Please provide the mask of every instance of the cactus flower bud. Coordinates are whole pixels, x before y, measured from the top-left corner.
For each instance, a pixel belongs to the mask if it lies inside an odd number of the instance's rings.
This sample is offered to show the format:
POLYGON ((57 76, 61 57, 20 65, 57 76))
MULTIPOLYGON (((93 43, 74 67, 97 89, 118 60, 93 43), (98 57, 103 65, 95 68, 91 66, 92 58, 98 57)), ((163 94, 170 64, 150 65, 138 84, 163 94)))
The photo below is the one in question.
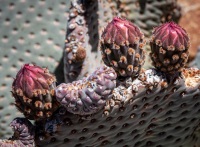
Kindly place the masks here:
POLYGON ((144 44, 144 39, 143 41, 144 36, 140 29, 128 20, 117 17, 115 17, 106 27, 102 35, 101 48, 102 56, 104 63, 108 66, 113 67, 117 74, 122 77, 133 77, 131 78, 137 77, 144 62, 144 52, 142 48, 144 44))
POLYGON ((150 41, 151 49, 151 54, 150 54, 153 61, 154 66, 161 71, 170 73, 175 71, 179 71, 183 68, 187 61, 189 55, 188 50, 190 44, 189 42, 189 38, 187 32, 177 24, 173 22, 163 23, 162 25, 157 27, 153 29, 153 34, 150 41))
POLYGON ((38 66, 29 64, 25 64, 19 71, 16 76, 15 80, 13 81, 12 88, 12 93, 15 99, 16 104, 15 104, 18 109, 29 119, 36 119, 34 120, 41 119, 46 117, 50 117, 53 112, 57 107, 58 102, 56 102, 54 90, 55 86, 55 81, 56 81, 55 77, 51 74, 49 72, 47 68, 42 68, 38 66))

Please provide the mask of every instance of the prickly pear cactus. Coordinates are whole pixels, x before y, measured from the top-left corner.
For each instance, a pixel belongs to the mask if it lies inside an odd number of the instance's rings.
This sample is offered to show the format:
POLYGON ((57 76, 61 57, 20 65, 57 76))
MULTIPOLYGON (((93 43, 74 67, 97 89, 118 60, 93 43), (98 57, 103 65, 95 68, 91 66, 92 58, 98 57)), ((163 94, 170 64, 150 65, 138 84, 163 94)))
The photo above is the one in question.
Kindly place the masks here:
POLYGON ((189 55, 188 50, 190 46, 190 44, 189 37, 186 31, 178 25, 173 22, 167 22, 158 27, 154 28, 151 38, 150 44, 151 48, 151 53, 150 55, 152 59, 153 63, 153 65, 161 71, 170 73, 172 72, 181 71, 187 62, 189 55))
MULTIPOLYGON (((122 11, 124 7, 122 7, 120 1, 92 1, 72 0, 69 16, 64 54, 65 80, 72 83, 61 84, 56 87, 52 86, 55 80, 46 79, 47 84, 45 84, 45 75, 40 77, 40 70, 36 71, 26 72, 31 68, 25 64, 16 76, 21 78, 15 79, 13 92, 17 100, 15 104, 26 115, 28 110, 23 108, 30 106, 32 108, 31 115, 31 119, 36 117, 41 116, 42 120, 36 119, 34 126, 25 118, 15 118, 10 125, 13 129, 14 133, 10 139, 0 140, 0 146, 18 146, 22 147, 27 146, 62 146, 135 146, 141 147, 146 146, 166 147, 189 146, 197 146, 199 142, 199 125, 200 117, 199 113, 200 95, 200 70, 196 68, 185 68, 184 66, 188 56, 189 40, 185 31, 180 27, 173 27, 167 31, 168 35, 165 35, 165 40, 158 38, 166 31, 161 27, 153 32, 153 37, 151 41, 151 53, 154 54, 153 62, 163 62, 162 67, 166 67, 162 52, 159 52, 161 46, 165 50, 167 58, 179 54, 168 64, 173 65, 174 60, 182 57, 185 63, 181 64, 182 60, 176 60, 182 66, 177 66, 179 70, 164 70, 155 64, 155 68, 144 70, 142 67, 144 60, 144 55, 142 47, 143 41, 143 35, 135 25, 121 18, 114 18, 105 29, 101 39, 101 51, 103 59, 107 55, 103 62, 110 67, 104 66, 96 69, 93 73, 89 73, 100 64, 94 64, 100 61, 98 47, 99 47, 100 31, 104 25, 98 21, 93 23, 94 17, 99 16, 97 20, 104 17, 101 16, 120 15, 128 11, 122 11), (49 109, 53 101, 45 101, 54 97, 58 101, 59 109, 51 109, 51 115, 38 115, 37 111, 46 113, 46 109, 49 109), (29 82, 30 86, 25 87, 28 81, 24 79, 23 71, 38 78, 32 78, 25 77, 29 82), (92 63, 92 68, 81 68, 88 65, 84 63, 92 63), (110 65, 109 60, 118 62, 110 65), (52 97, 49 96, 47 92, 52 91, 52 97), (180 49, 185 50, 183 58, 183 52, 178 52, 180 49), (105 4, 109 4, 110 9, 107 8, 105 4), (101 7, 104 13, 99 13, 101 7), (78 73, 74 68, 79 67, 78 73), (95 24, 100 25, 95 29, 95 24), (114 56, 109 56, 109 51, 114 56), (74 82, 78 77, 80 80, 74 82), (120 31, 120 35, 115 35, 120 31), (122 81, 122 76, 126 77, 122 81), (155 38, 160 42, 158 44, 155 38), (118 12, 118 8, 122 9, 118 12), (119 24, 119 20, 123 22, 119 24), (76 71, 79 75, 75 75, 76 71), (29 103, 32 99, 33 103, 29 103), (29 97, 27 101, 26 96, 29 97)), ((168 20, 175 16, 173 9, 177 1, 137 1, 137 4, 140 8, 140 14, 144 13, 145 8, 149 8, 148 4, 153 3, 155 7, 159 7, 162 11, 162 15, 160 15, 160 22, 168 20), (168 9, 161 9, 167 6, 168 9)), ((17 42, 26 46, 25 39, 22 37, 17 42)), ((36 20, 40 22, 43 15, 38 14, 36 20)), ((44 7, 45 1, 41 0, 39 5, 44 7)), ((3 38, 2 42, 8 42, 8 36, 3 38)), ((8 60, 10 56, 4 56, 3 62, 8 60)), ((18 56, 18 45, 14 51, 18 56)), ((21 18, 22 12, 18 12, 18 18, 21 18)), ((11 9, 15 8, 15 4, 11 3, 11 9)), ((36 48, 40 49, 40 45, 38 42, 36 48)), ((40 62, 40 59, 29 62, 40 62)), ((20 66, 23 62, 22 58, 20 58, 20 66)), ((59 70, 54 71, 57 76, 59 70)), ((56 67, 61 66, 51 63, 56 67)), ((19 1, 24 4, 27 1, 19 1)), ((46 55, 52 54, 49 51, 46 55)), ((35 54, 37 58, 38 52, 35 54)), ((31 6, 31 9, 36 7, 31 6)))
POLYGON ((42 0, 37 1, 15 0, 7 0, 5 1, 1 1, 0 8, 0 64, 0 131, 0 138, 8 138, 11 134, 11 130, 8 124, 17 116, 21 116, 20 112, 16 112, 10 90, 13 78, 16 74, 18 70, 25 63, 35 63, 43 67, 48 67, 51 73, 55 72, 57 76, 63 74, 57 74, 58 69, 62 63, 62 53, 64 44, 66 23, 66 11, 69 5, 69 1, 63 0, 56 0, 58 1, 50 0, 46 1, 42 0))
MULTIPOLYGON (((145 70, 141 70, 140 74, 134 79, 128 78, 121 83, 120 74, 118 74, 116 87, 113 91, 110 99, 108 99, 104 108, 95 113, 89 115, 85 115, 71 111, 69 113, 69 109, 78 107, 80 99, 87 100, 87 102, 82 101, 86 106, 89 102, 96 98, 96 95, 87 94, 81 95, 81 90, 78 95, 76 92, 72 96, 72 91, 77 91, 91 81, 87 78, 88 82, 85 81, 73 82, 72 85, 76 85, 78 88, 67 86, 67 88, 63 87, 62 85, 58 86, 59 92, 57 93, 60 100, 60 93, 63 97, 60 103, 66 108, 60 108, 48 121, 44 126, 41 126, 36 129, 36 144, 43 146, 128 146, 138 146, 136 147, 151 146, 173 147, 182 146, 195 146, 198 140, 198 130, 200 118, 199 112, 200 96, 200 70, 196 68, 181 68, 172 72, 168 70, 164 70, 155 65, 155 68, 145 70), (79 95, 79 99, 75 98, 79 95)), ((124 42, 127 43, 132 35, 126 36, 126 32, 131 31, 126 27, 131 24, 127 21, 121 21, 124 23, 116 24, 116 19, 122 20, 119 18, 114 18, 108 25, 106 28, 106 36, 102 35, 103 40, 107 37, 107 40, 111 43, 119 43, 123 49, 118 48, 119 51, 128 52, 129 48, 124 47, 124 42), (113 38, 113 34, 118 34, 115 28, 117 26, 123 37, 119 35, 115 38, 113 38)), ((188 46, 189 40, 185 31, 180 27, 176 27, 176 29, 172 27, 166 36, 165 40, 159 40, 164 47, 166 40, 169 47, 174 46, 175 50, 166 50, 166 53, 173 55, 177 52, 177 45, 181 47, 186 43, 185 49, 188 46), (177 36, 174 39, 171 35, 177 36)), ((151 52, 156 54, 155 58, 156 60, 160 59, 160 52, 156 51, 157 46, 151 46, 151 52)), ((168 26, 164 27, 157 27, 158 34, 162 33, 168 26)), ((137 34, 139 30, 135 29, 131 29, 132 34, 137 34)), ((120 70, 121 66, 117 66, 113 69, 117 72, 120 70)), ((132 61, 138 57, 136 56, 132 56, 132 61)), ((101 82, 104 82, 104 78, 102 78, 101 82)), ((114 44, 112 48, 117 47, 114 44)), ((123 67, 127 67, 125 63, 123 67)), ((107 74, 106 70, 105 73, 103 75, 107 74)), ((177 62, 182 62, 178 60, 177 62)), ((107 86, 108 84, 103 84, 107 86)))

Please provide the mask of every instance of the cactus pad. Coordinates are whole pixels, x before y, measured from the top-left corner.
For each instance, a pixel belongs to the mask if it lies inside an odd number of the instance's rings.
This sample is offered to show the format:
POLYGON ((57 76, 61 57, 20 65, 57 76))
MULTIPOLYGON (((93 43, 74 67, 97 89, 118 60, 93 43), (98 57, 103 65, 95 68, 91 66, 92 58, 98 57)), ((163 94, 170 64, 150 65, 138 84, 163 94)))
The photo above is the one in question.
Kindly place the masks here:
MULTIPOLYGON (((42 133, 38 130, 37 144, 50 147, 51 146, 135 146, 139 147, 146 146, 155 146, 172 147, 183 146, 187 143, 194 145, 196 141, 195 131, 199 124, 200 112, 199 114, 200 94, 199 84, 200 80, 200 70, 193 68, 189 69, 184 69, 181 77, 166 77, 168 76, 154 69, 144 70, 137 79, 130 83, 128 88, 122 85, 114 89, 113 96, 109 101, 103 110, 86 118, 66 112, 64 113, 59 113, 59 110, 55 115, 55 120, 59 114, 63 124, 57 129, 56 133, 49 134, 44 132, 42 133), (46 140, 41 140, 42 137, 46 140)), ((52 125, 54 121, 54 115, 52 118, 52 125)))

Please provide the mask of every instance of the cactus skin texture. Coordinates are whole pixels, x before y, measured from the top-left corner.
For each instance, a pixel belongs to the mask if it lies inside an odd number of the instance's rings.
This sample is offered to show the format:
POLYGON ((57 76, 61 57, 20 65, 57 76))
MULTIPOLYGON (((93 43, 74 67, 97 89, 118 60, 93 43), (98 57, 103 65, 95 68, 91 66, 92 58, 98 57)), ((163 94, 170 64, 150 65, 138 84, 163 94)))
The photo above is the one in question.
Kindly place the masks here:
POLYGON ((35 143, 34 139, 35 135, 35 129, 34 127, 28 119, 24 118, 15 118, 10 124, 14 132, 14 135, 8 140, 0 140, 0 146, 3 147, 35 147, 35 143))
POLYGON ((151 52, 150 56, 151 56, 153 63, 154 66, 158 69, 164 72, 170 72, 168 73, 179 71, 184 67, 188 59, 189 54, 188 50, 190 45, 189 40, 189 38, 186 31, 177 24, 173 22, 169 22, 161 25, 153 29, 153 34, 150 41, 151 48, 151 52))
MULTIPOLYGON (((0 84, 3 87, 1 93, 2 102, 0 107, 4 107, 0 111, 2 116, 0 121, 5 122, 5 120, 7 125, 15 116, 12 113, 15 109, 13 105, 9 105, 13 101, 9 88, 12 83, 12 77, 14 77, 16 72, 23 64, 28 62, 35 63, 42 66, 47 66, 52 73, 55 71, 55 74, 59 83, 64 82, 60 75, 63 77, 62 72, 58 71, 61 65, 62 69, 62 51, 64 37, 64 33, 66 25, 65 21, 66 15, 63 15, 68 8, 71 0, 52 0, 39 2, 40 6, 38 8, 38 2, 34 1, 26 1, 26 5, 24 5, 24 0, 19 1, 12 0, 2 1, 0 8, 1 10, 1 21, 1 35, 2 40, 1 47, 1 74, 1 79, 0 84), (4 43, 4 35, 8 40, 12 40, 4 43), (4 119, 7 115, 9 113, 11 119, 4 119), (16 20, 16 23, 11 23, 12 18, 16 20), (35 19, 30 19, 34 16, 38 17, 35 19), (60 66, 57 68, 58 61, 60 66), (10 9, 6 9, 8 5, 10 9), (8 50, 5 53, 4 49, 8 50), (4 57, 7 59, 4 62, 4 57), (49 48, 48 52, 45 50, 49 48), (6 78, 8 76, 10 80, 6 78), (22 39, 22 44, 20 40, 22 39), (7 85, 5 90, 5 85, 7 85), (11 67, 13 68, 6 68, 11 67)), ((86 44, 98 44, 99 41, 97 36, 102 33, 101 29, 97 35, 94 33, 97 28, 93 29, 93 26, 105 27, 105 23, 109 21, 113 18, 111 10, 115 9, 116 6, 118 11, 117 1, 103 0, 93 0, 92 3, 98 3, 97 10, 89 6, 86 10, 90 16, 91 20, 87 22, 88 28, 92 29, 88 32, 92 32, 95 37, 86 44), (89 7, 91 11, 88 11, 89 7)), ((151 0, 151 4, 146 0, 145 14, 141 15, 134 7, 130 8, 130 13, 124 16, 134 18, 134 23, 141 27, 144 26, 148 26, 141 28, 145 34, 145 29, 152 29, 150 18, 155 18, 159 20, 160 16, 160 10, 163 10, 167 8, 165 0, 159 1, 151 0), (133 14, 139 14, 136 16, 133 14)), ((0 127, 1 128, 0 137, 8 137, 11 130, 8 127, 4 127, 4 123, 0 127)), ((126 4, 127 8, 137 1, 135 0, 130 0, 126 4)), ((92 69, 89 73, 93 72, 97 65, 91 65, 88 69, 92 69)), ((93 54, 87 57, 95 57, 95 54, 93 54)), ((129 0, 119 0, 122 2, 128 1, 129 0)), ((87 63, 91 63, 90 61, 94 61, 94 58, 87 63)), ((99 53, 100 60, 101 60, 101 54, 99 53)), ((84 74, 89 72, 80 72, 84 74)), ((87 68, 89 64, 85 64, 87 68)), ((88 3, 91 0, 85 1, 88 3)), ((173 0, 167 0, 168 2, 173 0)), ((91 50, 87 51, 91 53, 91 50)), ((95 59, 95 63, 97 63, 95 59)))
POLYGON ((106 27, 102 35, 101 47, 102 57, 105 64, 114 68, 118 75, 118 76, 125 77, 137 77, 140 71, 141 67, 144 63, 144 56, 145 58, 144 52, 142 48, 145 42, 144 41, 144 36, 140 29, 129 21, 118 17, 115 17, 106 27))
POLYGON ((56 104, 58 104, 55 100, 55 92, 54 94, 55 83, 56 79, 55 78, 52 74, 50 74, 47 68, 42 68, 38 66, 30 64, 25 64, 19 71, 16 76, 15 80, 13 81, 12 88, 12 92, 13 96, 15 99, 15 104, 18 110, 23 113, 26 117, 26 118, 31 119, 38 120, 43 119, 47 117, 50 117, 52 114, 56 109, 58 105, 56 104))
POLYGON ((111 68, 104 66, 99 68, 93 73, 89 76, 81 80, 75 81, 71 83, 66 84, 64 83, 60 85, 55 89, 56 93, 56 97, 60 105, 64 106, 67 110, 68 111, 74 114, 85 115, 87 115, 95 113, 101 109, 105 104, 108 99, 112 96, 112 91, 116 86, 116 76, 117 78, 115 71, 111 68))
MULTIPOLYGON (((180 75, 172 71, 169 77, 168 71, 162 71, 158 68, 156 69, 141 70, 137 78, 130 80, 126 79, 126 81, 114 88, 111 97, 106 101, 106 105, 96 113, 87 117, 83 117, 79 115, 74 115, 74 112, 66 112, 61 114, 57 112, 52 116, 50 121, 47 126, 51 126, 55 129, 50 137, 49 131, 43 131, 42 133, 38 130, 35 132, 40 132, 38 136, 44 135, 45 140, 40 140, 36 138, 38 144, 42 146, 74 146, 139 146, 137 147, 152 146, 174 147, 181 146, 192 146, 197 145, 197 137, 196 133, 199 126, 200 114, 199 116, 200 90, 200 70, 195 68, 185 69, 180 70, 180 75), (58 130, 57 128, 57 115, 61 120, 62 124, 58 130)), ((180 47, 183 49, 182 45, 188 45, 189 41, 186 34, 186 39, 182 38, 182 42, 175 40, 179 37, 172 38, 178 34, 174 32, 167 41, 165 37, 166 45, 164 41, 162 46, 168 46, 168 41, 171 41, 175 47, 180 47)), ((109 43, 115 41, 110 34, 105 39, 109 43)), ((72 88, 74 89, 79 88, 78 84, 73 84, 77 86, 72 88)), ((167 36, 172 29, 164 34, 167 36)), ((119 34, 118 36, 120 39, 119 43, 121 44, 121 39, 119 34)), ((166 50, 167 53, 171 53, 170 50, 166 50)), ((71 99, 71 94, 67 97, 71 99)), ((151 47, 155 50, 156 46, 151 47)), ((63 95, 68 96, 65 92, 63 95)))
POLYGON ((111 99, 107 101, 105 107, 103 108, 95 114, 86 119, 68 112, 60 114, 58 111, 50 118, 53 126, 57 125, 57 115, 61 120, 62 124, 59 129, 50 135, 45 135, 50 133, 48 132, 43 132, 44 137, 36 135, 37 144, 43 147, 48 146, 48 147, 59 146, 103 146, 107 147, 112 146, 136 146, 140 147, 149 146, 178 147, 176 146, 191 147, 197 142, 193 138, 197 137, 194 132, 199 125, 199 120, 200 116, 199 112, 200 94, 200 70, 193 68, 182 70, 182 77, 172 76, 168 81, 167 74, 154 69, 145 70, 140 73, 139 77, 132 81, 128 86, 120 85, 113 90, 111 99), (38 136, 39 137, 45 140, 39 140, 38 136))

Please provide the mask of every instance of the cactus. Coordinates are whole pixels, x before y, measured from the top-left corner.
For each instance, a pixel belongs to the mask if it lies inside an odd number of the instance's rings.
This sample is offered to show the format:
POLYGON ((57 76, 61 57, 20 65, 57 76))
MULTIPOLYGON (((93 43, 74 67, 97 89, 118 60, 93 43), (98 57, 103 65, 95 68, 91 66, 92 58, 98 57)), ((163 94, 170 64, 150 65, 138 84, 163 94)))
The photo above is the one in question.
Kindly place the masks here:
POLYGON ((68 81, 70 82, 77 78, 80 73, 82 68, 85 68, 83 65, 86 55, 87 41, 85 36, 87 32, 86 26, 86 22, 84 16, 85 11, 83 7, 83 3, 81 1, 77 1, 75 0, 71 2, 71 6, 69 14, 68 26, 65 49, 64 56, 64 65, 65 78, 68 83, 68 81))
POLYGON ((75 80, 81 79, 82 77, 86 76, 94 71, 96 66, 101 65, 101 55, 98 49, 99 45, 99 38, 103 28, 109 20, 110 22, 114 16, 118 15, 117 6, 116 1, 110 1, 104 0, 100 1, 92 0, 87 1, 77 0, 71 0, 71 6, 69 12, 68 26, 67 27, 65 44, 64 57, 64 68, 65 82, 71 82, 75 80), (77 56, 79 57, 80 53, 79 52, 81 46, 81 51, 85 53, 81 55, 81 60, 77 60, 77 56))
MULTIPOLYGON (((0 92, 1 93, 0 98, 2 102, 0 105, 1 120, 0 129, 0 137, 8 137, 11 133, 11 128, 6 127, 13 118, 17 116, 21 116, 18 111, 16 115, 11 112, 15 110, 12 98, 10 94, 10 89, 12 82, 12 78, 21 66, 26 63, 31 63, 39 65, 43 67, 48 67, 51 73, 55 73, 58 83, 64 82, 64 75, 66 78, 67 71, 71 71, 71 69, 65 70, 65 74, 63 74, 63 59, 66 66, 66 62, 62 56, 62 49, 65 36, 64 36, 66 24, 66 15, 65 11, 69 9, 70 1, 62 0, 56 0, 58 1, 51 0, 47 1, 41 0, 39 2, 33 1, 26 1, 22 0, 20 1, 8 0, 1 2, 0 10, 0 19, 2 23, 0 25, 1 28, 0 33, 1 42, 0 47, 1 48, 0 53, 1 58, 0 65, 0 73, 1 71, 0 83, 1 87, 0 92), (15 23, 11 22, 15 19, 15 23)), ((84 76, 93 72, 97 65, 96 63, 101 64, 101 54, 98 49, 99 43, 99 39, 103 29, 106 25, 106 23, 111 21, 114 16, 122 16, 131 17, 127 19, 134 21, 134 23, 140 27, 145 34, 151 30, 153 26, 157 26, 157 22, 160 22, 162 16, 163 16, 164 9, 166 14, 172 13, 175 20, 180 17, 180 12, 175 0, 171 1, 148 1, 138 1, 146 3, 140 3, 139 7, 135 7, 138 0, 130 0, 132 1, 124 0, 117 1, 111 0, 90 0, 85 4, 86 1, 82 1, 84 6, 84 20, 86 19, 86 25, 83 30, 88 30, 88 36, 86 33, 85 38, 87 49, 86 57, 84 60, 85 70, 81 69, 81 71, 77 78, 80 79, 84 76), (156 25, 151 25, 154 20, 153 18, 156 18, 156 25), (143 15, 139 12, 145 8, 143 15), (153 13, 152 9, 155 10, 153 13)), ((144 67, 149 67, 150 62, 146 62, 144 67)), ((65 50, 63 55, 66 55, 65 50)), ((69 34, 67 33, 66 39, 69 34)), ((69 19, 69 13, 67 17, 69 19)), ((82 49, 78 51, 83 51, 82 49)))
POLYGON ((182 73, 184 77, 172 77, 169 81, 165 74, 154 69, 149 69, 141 73, 139 78, 135 79, 128 88, 123 85, 116 87, 113 92, 113 97, 109 100, 104 108, 96 114, 86 118, 82 118, 81 116, 77 116, 67 112, 63 113, 58 112, 53 116, 51 117, 52 125, 59 114, 62 124, 51 136, 44 132, 35 135, 45 140, 40 140, 37 138, 38 142, 37 143, 42 146, 58 146, 56 145, 65 146, 85 146, 89 145, 94 146, 149 146, 147 145, 156 146, 180 146, 190 142, 190 145, 195 144, 195 140, 193 140, 194 132, 199 123, 199 108, 198 108, 200 100, 199 84, 200 78, 200 70, 196 69, 184 69, 182 73))
MULTIPOLYGON (((91 73, 94 67, 100 65, 101 56, 99 56, 100 51, 98 51, 100 34, 103 26, 103 22, 99 24, 98 28, 89 27, 97 23, 92 21, 96 15, 101 16, 94 20, 100 19, 104 20, 102 13, 97 13, 97 8, 102 8, 106 18, 111 16, 124 14, 118 11, 119 5, 119 1, 89 1, 73 0, 70 12, 85 10, 75 16, 72 15, 68 22, 74 24, 77 17, 86 21, 80 26, 73 27, 69 24, 66 39, 65 49, 64 53, 65 79, 67 83, 58 83, 57 87, 53 86, 55 83, 55 78, 41 67, 25 64, 18 73, 14 80, 12 93, 16 101, 16 107, 24 114, 26 118, 16 118, 11 124, 13 128, 14 133, 13 137, 7 140, 0 140, 1 146, 73 146, 173 146, 194 146, 198 145, 199 116, 200 92, 200 70, 196 68, 184 68, 187 57, 185 57, 183 64, 180 59, 181 67, 176 70, 170 70, 164 65, 165 60, 158 51, 159 45, 165 49, 167 58, 176 54, 181 57, 184 52, 187 55, 189 40, 186 32, 180 27, 172 23, 168 23, 164 24, 166 32, 170 35, 163 41, 161 36, 163 32, 162 26, 155 28, 151 42, 151 50, 154 55, 153 60, 155 68, 145 70, 141 67, 144 61, 144 53, 141 49, 143 42, 143 35, 138 28, 127 20, 116 17, 112 21, 107 19, 105 22, 110 22, 104 30, 101 40, 101 50, 105 64, 112 67, 103 66, 91 73), (120 51, 117 55, 131 61, 121 66, 121 62, 114 53, 118 49, 116 46, 120 46, 120 51), (127 52, 131 47, 141 57, 139 64, 137 61, 138 55, 134 57, 129 58, 127 52), (130 65, 138 67, 137 72, 120 72, 130 65), (110 60, 116 61, 120 66, 114 67, 110 62, 110 60), (43 107, 47 104, 53 108, 47 112, 43 107), (79 36, 77 32, 80 28, 86 34, 79 36), (166 70, 155 64, 158 59, 166 70), (86 40, 81 42, 71 39, 74 34, 77 39, 86 40), (48 102, 45 91, 52 94, 48 102), (175 52, 168 51, 168 46, 173 46, 175 52), (106 50, 109 49, 113 56, 107 56, 106 50), (134 35, 126 34, 126 30, 130 30, 134 35), (111 33, 112 31, 120 32, 117 36, 111 33), (34 126, 26 119, 33 119, 34 126), (91 62, 91 67, 82 68, 91 62), (171 34, 170 30, 176 30, 176 33, 171 34), (26 111, 28 106, 31 111, 26 111), (183 52, 179 52, 180 46, 183 52), (172 42, 178 38, 177 42, 172 42), (96 66, 94 61, 98 61, 96 66), (53 92, 55 91, 56 100, 53 92), (36 99, 40 101, 35 103, 36 99), (42 113, 46 115, 37 115, 42 113), (126 77, 121 80, 122 76, 126 77), (159 39, 158 43, 155 39, 159 39), (158 44, 159 40, 162 44, 158 44), (42 106, 39 110, 38 106, 42 106), (94 11, 95 13, 88 13, 94 11)), ((138 1, 141 9, 145 12, 151 3, 156 4, 168 3, 173 4, 169 1, 138 1)), ((171 14, 162 10, 167 14, 171 14)))

